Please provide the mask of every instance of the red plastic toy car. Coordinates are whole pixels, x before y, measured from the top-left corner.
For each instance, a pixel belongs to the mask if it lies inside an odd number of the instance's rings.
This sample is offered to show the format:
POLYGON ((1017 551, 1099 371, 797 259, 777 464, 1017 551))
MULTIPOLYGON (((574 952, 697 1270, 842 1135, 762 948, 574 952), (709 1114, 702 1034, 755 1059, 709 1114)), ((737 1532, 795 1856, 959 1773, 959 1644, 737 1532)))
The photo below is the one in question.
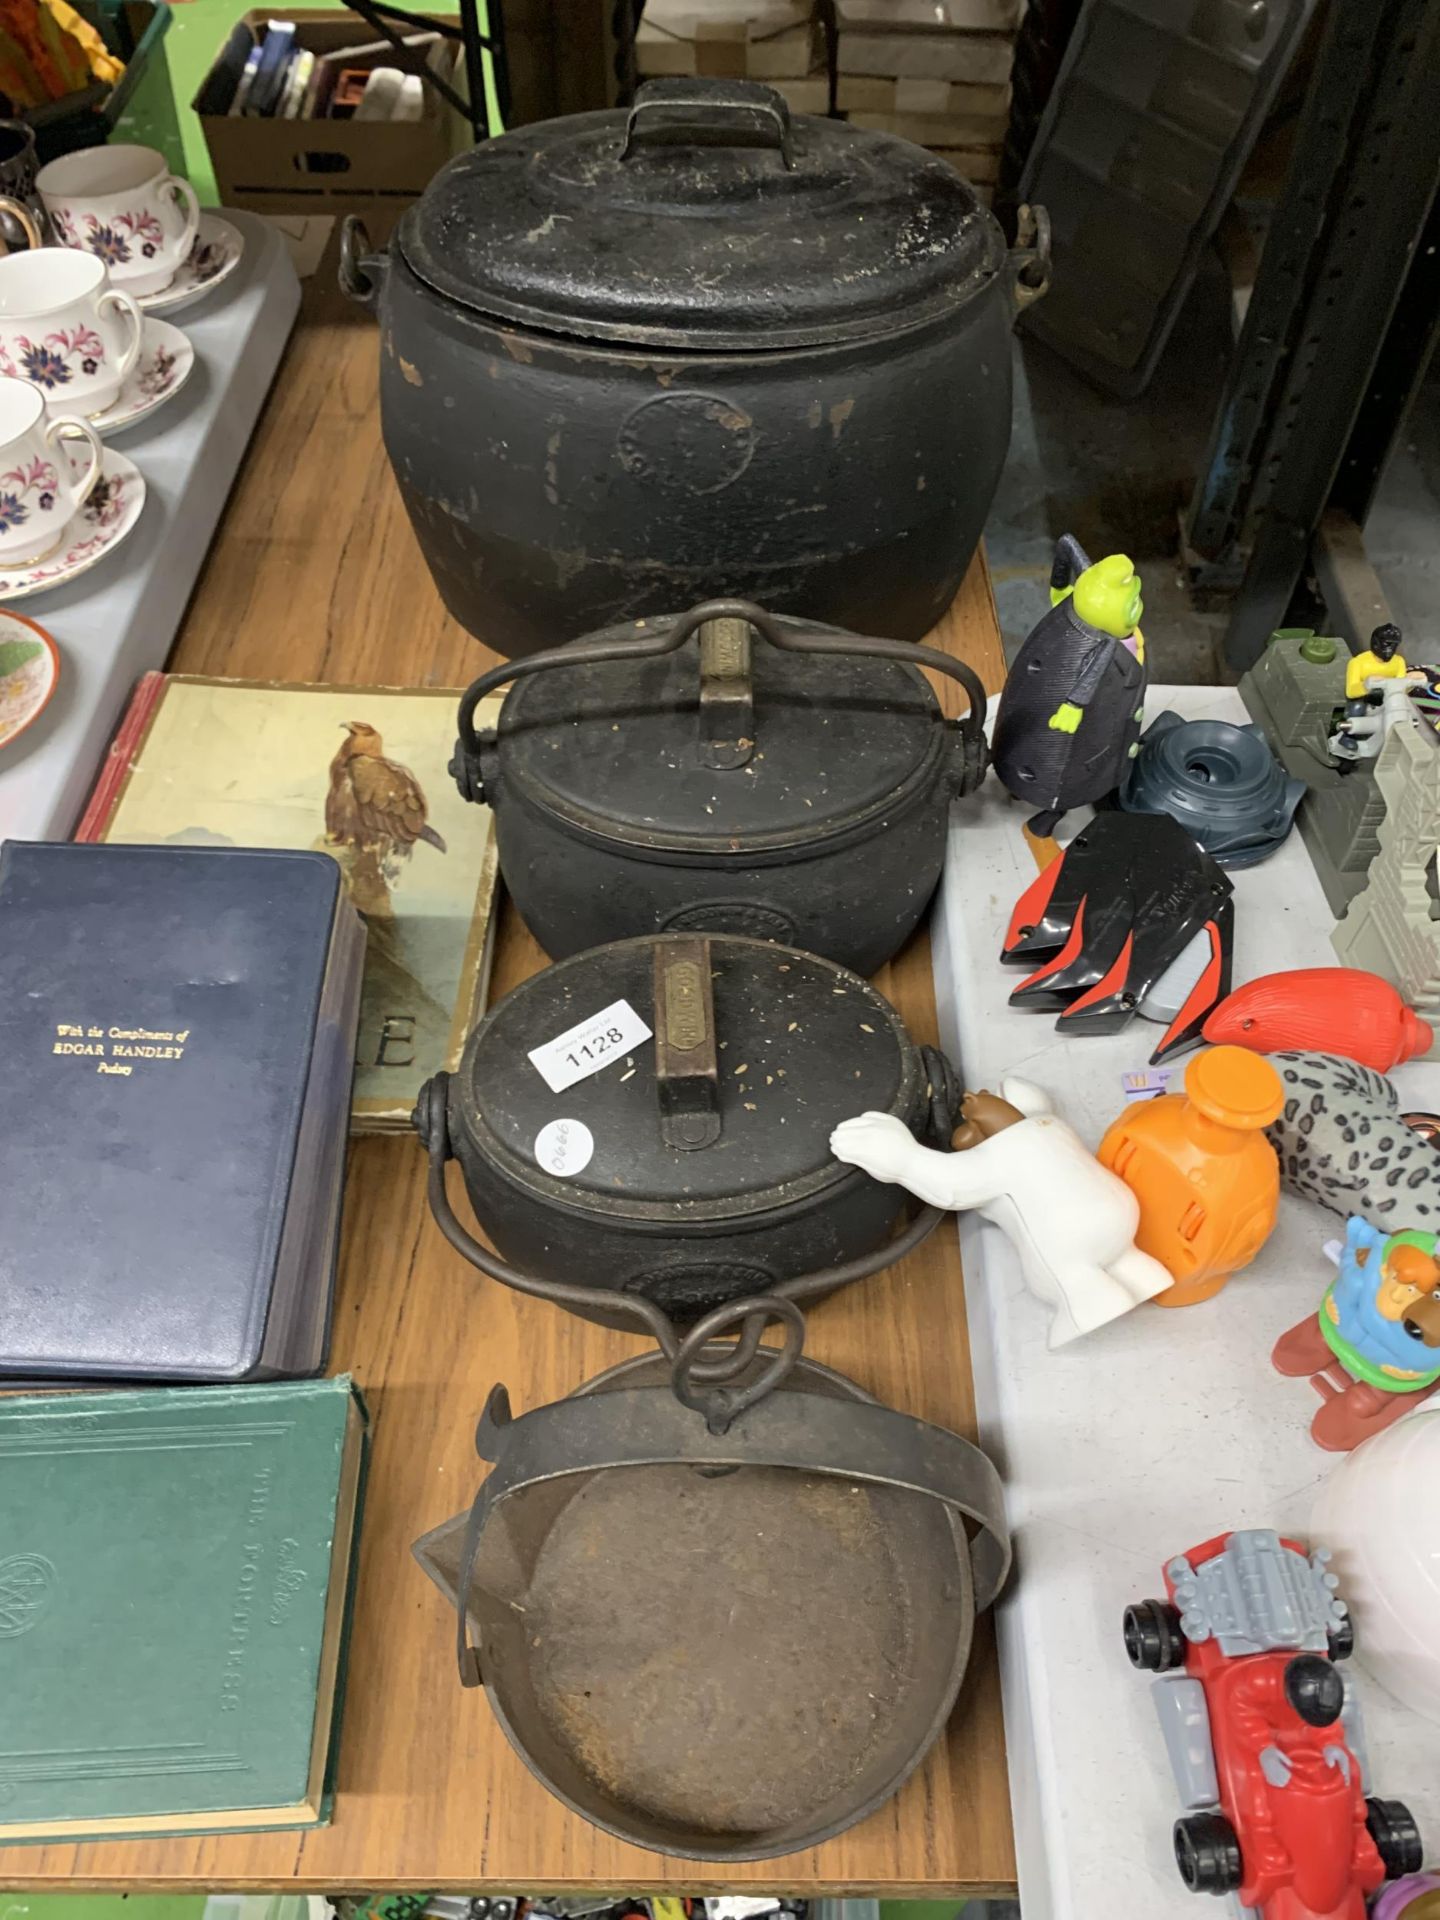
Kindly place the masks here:
POLYGON ((1192 1891, 1237 1894, 1241 1906, 1269 1920, 1365 1920, 1367 1896, 1387 1880, 1420 1870, 1422 1850, 1414 1820, 1402 1803, 1367 1797, 1365 1745, 1357 1699, 1336 1663, 1353 1649, 1353 1631, 1322 1550, 1309 1557, 1302 1546, 1267 1529, 1222 1533, 1165 1565, 1167 1600, 1145 1600, 1125 1610, 1124 1640, 1132 1665, 1164 1676, 1154 1686, 1157 1710, 1186 1812, 1173 1828, 1179 1873, 1192 1891))

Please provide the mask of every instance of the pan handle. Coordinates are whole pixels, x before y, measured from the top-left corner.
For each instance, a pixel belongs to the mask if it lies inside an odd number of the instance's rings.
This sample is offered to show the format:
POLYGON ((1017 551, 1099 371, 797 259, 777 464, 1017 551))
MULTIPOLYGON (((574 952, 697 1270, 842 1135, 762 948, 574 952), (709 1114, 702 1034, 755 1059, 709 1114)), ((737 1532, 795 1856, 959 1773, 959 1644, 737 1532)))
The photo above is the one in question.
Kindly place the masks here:
POLYGON ((482 737, 474 726, 479 702, 503 685, 543 671, 668 655, 678 650, 698 629, 702 634, 701 750, 707 764, 719 769, 746 765, 754 745, 754 730, 742 738, 734 734, 734 722, 742 720, 749 695, 748 649, 742 666, 728 638, 739 622, 781 652, 829 657, 864 657, 895 661, 944 674, 965 689, 969 710, 954 725, 961 739, 961 767, 953 786, 962 796, 981 784, 988 762, 984 731, 986 696, 981 681, 969 664, 933 648, 896 640, 831 631, 792 632, 758 604, 736 597, 702 602, 658 631, 637 633, 621 639, 589 638, 503 663, 475 679, 463 694, 458 711, 458 743, 451 769, 462 796, 475 802, 486 799, 481 766, 482 737), (728 643, 717 647, 717 635, 728 643))
MULTIPOLYGON (((776 1393, 751 1404, 742 1424, 707 1425, 679 1416, 657 1388, 612 1385, 602 1392, 575 1394, 513 1419, 504 1387, 494 1389, 481 1424, 482 1455, 493 1455, 494 1465, 478 1491, 466 1526, 457 1592, 457 1656, 463 1684, 481 1684, 481 1652, 469 1641, 468 1606, 480 1544, 489 1519, 504 1502, 534 1486, 572 1475, 663 1464, 722 1474, 740 1467, 778 1468, 821 1475, 848 1483, 893 1488, 939 1501, 966 1521, 975 1611, 990 1606, 1010 1572, 1011 1548, 1001 1477, 989 1457, 964 1437, 875 1402, 814 1393, 776 1393)), ((787 1349, 766 1352, 776 1366, 785 1366, 787 1349)), ((728 1313, 740 1315, 757 1302, 736 1302, 728 1313)))
MULTIPOLYGON (((435 1222, 450 1245, 477 1270, 520 1293, 580 1312, 628 1315, 656 1341, 673 1366, 679 1361, 685 1336, 662 1308, 638 1293, 550 1280, 522 1271, 500 1258, 468 1231, 455 1214, 446 1188, 445 1167, 454 1154, 448 1124, 449 1074, 441 1072, 423 1085, 412 1121, 429 1154, 428 1201, 435 1222)), ((731 1350, 722 1358, 708 1360, 686 1351, 685 1378, 715 1383, 730 1383, 751 1364, 758 1350, 766 1321, 775 1299, 794 1305, 867 1277, 913 1252, 935 1230, 945 1213, 928 1206, 920 1210, 900 1234, 862 1256, 779 1282, 767 1293, 726 1305, 745 1309, 743 1329, 731 1350)))

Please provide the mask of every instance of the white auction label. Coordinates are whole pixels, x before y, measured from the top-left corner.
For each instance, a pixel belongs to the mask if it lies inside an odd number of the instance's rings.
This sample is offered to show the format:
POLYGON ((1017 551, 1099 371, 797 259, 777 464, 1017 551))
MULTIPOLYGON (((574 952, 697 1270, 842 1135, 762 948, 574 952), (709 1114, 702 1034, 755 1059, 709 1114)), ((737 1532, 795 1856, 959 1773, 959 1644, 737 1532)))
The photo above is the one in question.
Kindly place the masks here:
POLYGON ((536 1136, 534 1147, 536 1162, 544 1170, 559 1178, 570 1178, 583 1171, 593 1156, 595 1142, 591 1130, 581 1121, 570 1117, 549 1121, 536 1136))
POLYGON ((559 1093, 605 1067, 651 1037, 651 1029, 623 998, 575 1025, 551 1041, 529 1052, 528 1057, 554 1093, 559 1093))

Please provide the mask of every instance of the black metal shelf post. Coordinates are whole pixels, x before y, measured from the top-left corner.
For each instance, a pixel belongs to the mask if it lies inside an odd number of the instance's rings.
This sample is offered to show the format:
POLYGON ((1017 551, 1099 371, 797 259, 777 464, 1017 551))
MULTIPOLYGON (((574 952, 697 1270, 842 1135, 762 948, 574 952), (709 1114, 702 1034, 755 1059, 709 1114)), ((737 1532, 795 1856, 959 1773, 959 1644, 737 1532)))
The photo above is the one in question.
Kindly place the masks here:
POLYGON ((395 47, 406 70, 415 72, 468 122, 477 141, 489 137, 483 55, 487 50, 491 55, 497 102, 502 123, 508 124, 511 101, 504 35, 503 0, 488 0, 488 33, 479 24, 478 0, 457 0, 461 22, 458 30, 414 10, 390 4, 390 0, 345 0, 375 32, 395 47), (411 31, 437 32, 463 43, 468 101, 442 78, 412 60, 402 34, 391 22, 411 31))
POLYGON ((1291 169, 1268 239, 1185 532, 1200 580, 1220 581, 1244 565, 1226 640, 1226 660, 1237 670, 1251 665, 1284 617, 1324 514, 1343 496, 1368 502, 1433 342, 1437 313, 1435 259, 1424 252, 1440 166, 1440 7, 1431 0, 1334 0, 1303 113, 1291 169))

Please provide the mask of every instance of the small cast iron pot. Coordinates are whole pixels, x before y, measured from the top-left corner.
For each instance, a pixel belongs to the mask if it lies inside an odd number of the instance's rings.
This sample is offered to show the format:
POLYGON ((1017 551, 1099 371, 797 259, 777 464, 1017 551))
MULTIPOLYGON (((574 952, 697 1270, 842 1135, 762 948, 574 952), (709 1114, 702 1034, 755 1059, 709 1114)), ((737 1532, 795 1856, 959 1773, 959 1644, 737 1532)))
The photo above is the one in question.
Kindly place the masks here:
POLYGON ((573 957, 525 981, 491 1009, 470 1037, 455 1076, 438 1075, 423 1088, 415 1122, 430 1152, 430 1207, 450 1242, 483 1273, 612 1326, 645 1328, 673 1353, 675 1321, 689 1321, 723 1303, 761 1293, 811 1299, 877 1271, 921 1242, 942 1216, 927 1208, 893 1241, 889 1237, 904 1196, 832 1157, 828 1136, 841 1120, 868 1109, 897 1114, 919 1138, 947 1147, 958 1106, 958 1083, 941 1054, 915 1045, 891 1004, 857 975, 811 954, 746 938, 667 935, 621 942, 573 957), (561 1035, 577 1062, 610 1061, 555 1093, 530 1056, 561 1035), (461 1227, 445 1195, 445 1162, 458 1158, 473 1209, 500 1257, 461 1227), (622 1045, 627 1012, 638 1016, 654 1037, 622 1045))
POLYGON ((725 1309, 697 1328, 673 1363, 643 1355, 589 1381, 570 1397, 513 1419, 504 1386, 493 1390, 475 1440, 481 1458, 495 1463, 471 1508, 414 1544, 419 1563, 455 1608, 461 1682, 484 1687, 505 1735, 542 1785, 584 1819, 641 1847, 715 1862, 759 1859, 811 1847, 852 1825, 889 1799, 924 1757, 950 1715, 968 1663, 975 1619, 1003 1586, 1011 1556, 1000 1480, 989 1459, 961 1436, 883 1407, 848 1378, 799 1358, 801 1316, 783 1300, 725 1309), (763 1348, 730 1389, 700 1390, 696 1362, 711 1336, 755 1308, 788 1321, 785 1349, 763 1348))
POLYGON ((901 947, 929 904, 943 866, 949 802, 980 784, 986 765, 984 689, 970 667, 935 650, 778 620, 746 601, 707 602, 683 616, 617 628, 491 671, 474 681, 461 702, 455 772, 463 796, 492 805, 505 883, 528 927, 553 959, 632 935, 662 931, 726 932, 780 940, 871 974, 901 947), (969 710, 960 722, 946 721, 920 667, 945 673, 965 688, 969 710), (512 680, 496 730, 476 733, 474 718, 482 698, 512 680), (752 631, 766 643, 752 654, 752 631))
POLYGON ((1020 306, 1044 290, 1048 239, 1031 223, 1026 244, 1008 253, 1000 226, 949 162, 885 134, 790 112, 779 93, 752 82, 696 79, 645 84, 631 109, 578 114, 513 130, 448 163, 401 220, 388 251, 376 252, 352 218, 342 232, 341 286, 380 320, 380 404, 385 445, 418 540, 446 605, 461 624, 501 654, 525 655, 575 633, 729 591, 844 627, 918 641, 950 603, 977 542, 1004 462, 1011 426, 1010 326, 1020 306))

